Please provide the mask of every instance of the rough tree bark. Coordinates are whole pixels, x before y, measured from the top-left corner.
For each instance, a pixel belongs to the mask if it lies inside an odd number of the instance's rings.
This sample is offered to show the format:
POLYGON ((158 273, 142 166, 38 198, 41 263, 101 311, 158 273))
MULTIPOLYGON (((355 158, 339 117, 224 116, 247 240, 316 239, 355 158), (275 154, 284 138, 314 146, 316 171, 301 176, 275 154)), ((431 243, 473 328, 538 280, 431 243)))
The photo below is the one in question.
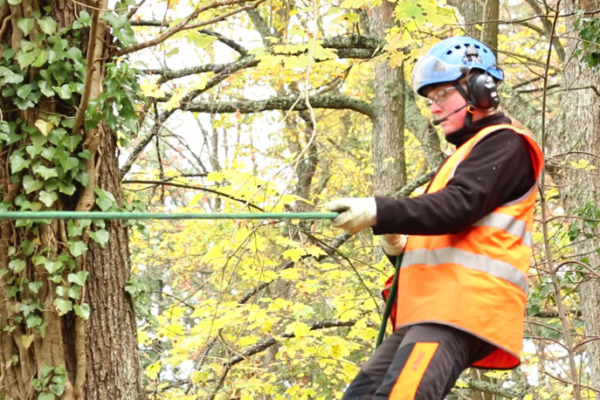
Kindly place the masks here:
MULTIPOLYGON (((0 343, 0 394, 15 400, 37 399, 40 393, 57 395, 64 400, 145 399, 138 363, 136 329, 132 300, 124 289, 130 274, 127 229, 121 221, 105 223, 111 244, 102 248, 89 237, 96 232, 85 226, 79 234, 72 234, 74 228, 65 221, 18 223, 4 220, 0 226, 0 343), (67 304, 79 310, 77 314, 68 308, 59 309, 67 304), (76 250, 75 241, 89 248, 76 250)), ((96 189, 100 188, 113 194, 117 204, 122 205, 120 182, 116 153, 116 137, 103 121, 89 129, 84 127, 87 105, 101 94, 105 71, 103 67, 110 50, 106 45, 113 42, 106 21, 100 19, 101 10, 108 9, 107 0, 80 2, 60 0, 22 0, 18 5, 0 5, 0 20, 4 21, 0 34, 7 62, 3 68, 21 76, 22 82, 14 81, 17 97, 4 85, 0 103, 6 135, 21 135, 0 143, 0 193, 4 210, 26 210, 24 203, 37 210, 66 210, 89 211, 96 207, 96 189), (27 60, 29 50, 24 47, 30 42, 36 43, 42 32, 47 36, 37 46, 48 46, 48 41, 65 39, 63 51, 71 50, 71 60, 60 64, 73 68, 44 79, 59 87, 58 79, 68 77, 79 62, 87 70, 79 88, 47 89, 41 93, 36 91, 50 68, 41 55, 33 64, 27 60), (62 34, 61 29, 72 25, 82 10, 90 15, 89 27, 62 34), (78 164, 80 181, 68 177, 67 170, 75 168, 78 164), (63 165, 53 158, 54 151, 64 153, 63 165), (60 143, 53 147, 43 136, 60 143), (42 150, 48 151, 43 159, 38 156, 42 150), (66 120, 65 129, 57 129, 66 120), (56 185, 66 185, 58 191, 56 185)), ((58 45, 55 49, 55 61, 63 60, 58 45)))
MULTIPOLYGON (((393 68, 388 61, 380 61, 374 67, 374 89, 375 97, 374 102, 375 114, 373 118, 373 135, 372 144, 374 169, 373 188, 374 194, 390 196, 406 184, 406 170, 404 152, 404 80, 401 68, 393 68)), ((373 8, 369 23, 371 33, 385 38, 386 30, 394 26, 393 16, 394 12, 394 5, 387 0, 383 0, 381 4, 373 8)))

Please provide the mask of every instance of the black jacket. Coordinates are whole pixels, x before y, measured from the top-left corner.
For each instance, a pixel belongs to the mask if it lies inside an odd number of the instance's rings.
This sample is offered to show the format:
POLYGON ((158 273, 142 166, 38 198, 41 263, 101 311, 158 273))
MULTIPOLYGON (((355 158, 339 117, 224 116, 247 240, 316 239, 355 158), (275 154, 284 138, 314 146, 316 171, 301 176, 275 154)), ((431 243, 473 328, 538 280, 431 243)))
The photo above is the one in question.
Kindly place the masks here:
MULTIPOLYGON (((372 228, 375 235, 398 233, 418 235, 438 235, 459 233, 503 204, 517 199, 527 192, 535 183, 536 179, 531 159, 527 147, 520 135, 511 130, 506 129, 493 132, 475 145, 468 155, 458 166, 453 177, 443 189, 435 193, 422 195, 412 198, 376 197, 377 209, 377 224, 372 228)), ((475 122, 469 127, 464 127, 457 131, 446 136, 447 141, 459 147, 485 127, 498 124, 510 124, 511 120, 502 114, 498 113, 475 122)))

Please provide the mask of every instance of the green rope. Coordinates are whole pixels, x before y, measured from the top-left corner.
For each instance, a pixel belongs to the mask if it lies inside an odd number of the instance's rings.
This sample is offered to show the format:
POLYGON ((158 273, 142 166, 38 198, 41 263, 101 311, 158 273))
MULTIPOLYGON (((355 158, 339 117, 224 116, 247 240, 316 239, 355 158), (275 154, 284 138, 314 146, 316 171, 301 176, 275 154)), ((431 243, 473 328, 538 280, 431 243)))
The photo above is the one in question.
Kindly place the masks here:
POLYGON ((400 267, 402 259, 402 255, 398 255, 396 260, 395 271, 392 287, 391 287, 386 303, 384 311, 382 323, 379 331, 375 348, 376 349, 380 346, 383 341, 386 330, 387 325, 387 321, 390 315, 392 306, 395 300, 400 272, 400 267))
POLYGON ((0 220, 26 220, 67 219, 84 219, 97 220, 101 219, 110 220, 142 220, 159 219, 170 220, 193 219, 272 219, 276 220, 291 219, 334 219, 340 214, 336 213, 236 213, 228 214, 220 213, 216 214, 210 213, 160 213, 114 212, 88 212, 66 211, 43 211, 39 212, 27 211, 15 211, 13 212, 0 212, 0 220))

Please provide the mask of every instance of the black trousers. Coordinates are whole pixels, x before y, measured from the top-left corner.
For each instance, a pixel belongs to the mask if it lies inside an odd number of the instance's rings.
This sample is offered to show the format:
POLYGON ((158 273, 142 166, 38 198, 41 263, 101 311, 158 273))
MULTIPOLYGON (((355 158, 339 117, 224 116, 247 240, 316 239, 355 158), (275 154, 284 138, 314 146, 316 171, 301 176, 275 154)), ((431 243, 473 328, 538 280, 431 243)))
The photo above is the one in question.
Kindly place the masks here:
POLYGON ((453 387, 463 370, 473 363, 487 356, 494 350, 493 346, 467 333, 448 326, 433 324, 420 324, 397 331, 385 340, 368 361, 364 364, 359 373, 347 389, 342 400, 443 400, 453 387))

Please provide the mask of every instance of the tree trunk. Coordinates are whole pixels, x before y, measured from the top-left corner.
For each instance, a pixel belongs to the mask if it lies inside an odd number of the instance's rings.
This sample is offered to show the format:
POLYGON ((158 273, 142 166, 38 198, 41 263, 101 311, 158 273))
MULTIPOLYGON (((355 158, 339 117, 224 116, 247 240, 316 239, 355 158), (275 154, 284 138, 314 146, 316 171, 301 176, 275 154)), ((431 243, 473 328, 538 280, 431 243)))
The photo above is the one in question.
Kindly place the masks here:
MULTIPOLYGON (((588 154, 600 154, 600 99, 593 90, 577 90, 569 91, 569 88, 587 87, 600 85, 600 78, 586 65, 575 60, 565 64, 562 86, 563 92, 561 99, 559 116, 548 124, 551 128, 548 146, 552 149, 551 154, 568 154, 559 161, 571 162, 583 159, 596 168, 592 173, 600 170, 600 162, 598 158, 575 152, 582 151, 588 154)), ((582 170, 562 168, 552 165, 553 176, 561 190, 561 197, 564 203, 565 214, 585 215, 590 212, 597 212, 600 198, 600 182, 596 176, 582 170)), ((596 337, 600 335, 600 284, 594 279, 582 283, 579 287, 581 305, 586 337, 596 337)), ((572 254, 585 254, 589 265, 595 268, 600 264, 600 258, 596 251, 600 246, 597 238, 600 232, 595 227, 583 225, 581 235, 574 240, 572 254)), ((596 389, 600 389, 600 341, 590 340, 586 347, 590 373, 589 385, 596 389)), ((578 40, 568 39, 566 49, 566 59, 571 59, 579 44, 578 40)), ((582 6, 580 2, 567 1, 562 11, 566 14, 578 11, 582 6)), ((589 9, 597 9, 600 5, 600 1, 589 1, 584 5, 589 9)), ((573 18, 567 18, 567 32, 572 31, 573 18)), ((576 33, 569 35, 576 37, 576 33)))
MULTIPOLYGON (((372 145, 374 169, 374 194, 391 196, 406 184, 406 170, 404 152, 404 80, 401 68, 393 68, 387 60, 378 62, 374 67, 375 116, 373 120, 373 140, 372 145)), ((393 3, 383 0, 380 5, 372 9, 372 14, 370 20, 370 32, 385 38, 386 30, 393 26, 393 3)))
MULTIPOLYGON (((145 395, 138 364, 136 326, 132 301, 125 290, 130 274, 127 228, 119 221, 88 223, 81 221, 2 221, 0 228, 0 394, 16 400, 45 398, 78 399, 144 399, 145 395)), ((106 43, 113 43, 107 22, 99 19, 100 11, 108 8, 107 1, 89 1, 90 8, 71 1, 59 0, 42 1, 22 0, 21 4, 0 6, 0 20, 4 21, 1 40, 4 46, 2 65, 4 76, 0 106, 3 112, 0 128, 0 193, 3 211, 93 210, 96 206, 97 195, 103 206, 114 210, 123 206, 116 152, 116 136, 104 121, 101 100, 106 72, 103 64, 110 55, 106 43), (81 26, 72 26, 83 10, 90 16, 81 26)), ((102 100, 114 104, 106 94, 102 100)))

